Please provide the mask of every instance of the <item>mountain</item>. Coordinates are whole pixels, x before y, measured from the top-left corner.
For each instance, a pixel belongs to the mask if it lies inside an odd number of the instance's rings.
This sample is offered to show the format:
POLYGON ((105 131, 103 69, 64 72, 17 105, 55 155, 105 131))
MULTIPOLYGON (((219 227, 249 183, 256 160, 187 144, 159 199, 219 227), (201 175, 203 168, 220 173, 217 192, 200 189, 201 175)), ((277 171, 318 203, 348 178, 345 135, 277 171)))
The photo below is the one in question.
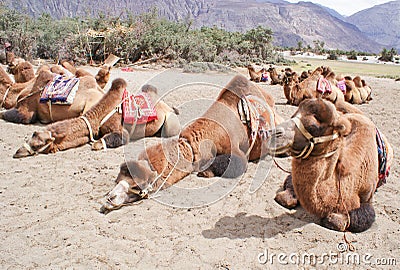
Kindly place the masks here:
POLYGON ((393 1, 383 4, 374 6, 374 7, 358 12, 348 17, 346 21, 355 25, 364 33, 371 39, 383 44, 388 49, 392 48, 396 48, 400 53, 400 1, 393 1))
POLYGON ((145 1, 133 0, 73 0, 2 0, 7 6, 34 16, 38 16, 44 12, 51 14, 55 18, 82 16, 94 16, 100 13, 108 15, 121 16, 129 14, 136 15, 150 10, 156 6, 160 16, 175 21, 193 19, 193 27, 210 26, 216 26, 231 31, 245 31, 259 25, 273 29, 275 45, 286 47, 296 47, 299 41, 306 45, 314 46, 313 41, 324 41, 324 48, 330 49, 353 50, 371 52, 380 52, 382 45, 364 35, 357 27, 330 14, 325 8, 310 2, 301 2, 294 4, 281 0, 181 0, 149 0, 145 1))

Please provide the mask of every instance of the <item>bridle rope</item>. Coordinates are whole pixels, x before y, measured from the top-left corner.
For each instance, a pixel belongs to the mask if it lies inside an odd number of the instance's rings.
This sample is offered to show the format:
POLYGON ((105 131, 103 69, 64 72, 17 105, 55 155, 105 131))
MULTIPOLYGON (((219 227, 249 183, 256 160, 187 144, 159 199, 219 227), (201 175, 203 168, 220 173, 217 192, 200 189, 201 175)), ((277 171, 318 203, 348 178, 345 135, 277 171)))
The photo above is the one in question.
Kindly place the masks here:
MULTIPOLYGON (((332 135, 328 135, 317 137, 315 137, 308 132, 305 128, 301 121, 301 119, 297 116, 291 119, 295 124, 304 137, 308 140, 309 144, 304 147, 300 152, 300 153, 293 157, 297 158, 301 158, 304 159, 308 158, 311 154, 316 144, 332 141, 338 138, 339 134, 335 131, 332 135)), ((336 148, 335 150, 330 152, 323 155, 323 157, 329 157, 333 155, 337 150, 336 148)))

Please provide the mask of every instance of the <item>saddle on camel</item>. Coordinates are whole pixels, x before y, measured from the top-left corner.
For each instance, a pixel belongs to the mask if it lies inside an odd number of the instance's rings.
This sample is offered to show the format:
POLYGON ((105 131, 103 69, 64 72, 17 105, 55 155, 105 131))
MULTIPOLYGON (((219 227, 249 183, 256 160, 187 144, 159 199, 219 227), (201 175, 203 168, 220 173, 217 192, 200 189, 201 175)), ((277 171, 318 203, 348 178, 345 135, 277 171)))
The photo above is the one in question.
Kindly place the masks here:
POLYGON ((299 204, 308 212, 321 218, 323 226, 333 230, 342 231, 361 232, 369 229, 375 219, 375 213, 372 205, 373 195, 377 188, 385 182, 393 159, 393 149, 369 118, 359 113, 351 113, 359 111, 350 104, 345 105, 346 109, 335 108, 333 103, 320 99, 308 99, 299 104, 299 108, 290 120, 281 124, 272 132, 269 143, 269 151, 273 154, 291 153, 292 157, 292 171, 285 181, 283 191, 277 193, 275 201, 285 207, 290 209, 295 207, 299 204))
POLYGON ((58 88, 58 85, 71 85, 64 83, 60 83, 60 79, 59 74, 51 72, 58 70, 60 66, 55 66, 50 68, 43 67, 36 77, 30 91, 24 91, 24 96, 20 96, 15 107, 6 111, 0 113, 0 118, 10 122, 26 124, 34 123, 38 121, 45 124, 79 116, 85 113, 95 104, 99 101, 104 94, 104 92, 98 88, 95 78, 87 75, 79 79, 79 85, 75 88, 58 88), (63 97, 69 96, 72 92, 72 98, 69 100, 63 100, 63 97), (58 96, 61 100, 54 101, 53 96, 58 96))
POLYGON ((101 212, 106 213, 127 204, 146 198, 158 190, 166 188, 178 182, 193 172, 198 172, 200 176, 208 177, 217 176, 232 178, 242 175, 247 170, 247 162, 259 159, 262 154, 262 143, 265 138, 265 131, 281 122, 281 118, 275 111, 273 98, 264 90, 242 76, 235 76, 220 93, 216 100, 202 116, 184 128, 177 139, 171 139, 149 147, 140 154, 137 160, 124 162, 121 166, 119 174, 116 179, 116 186, 107 194, 105 204, 101 207, 101 212))
POLYGON ((137 139, 146 136, 153 136, 159 134, 166 137, 178 135, 180 128, 179 120, 173 112, 175 111, 162 101, 158 101, 155 97, 156 93, 156 89, 149 86, 145 87, 145 91, 136 95, 129 95, 126 89, 127 85, 123 79, 119 78, 114 80, 111 87, 101 100, 82 116, 57 122, 47 126, 44 131, 34 132, 28 142, 18 149, 14 155, 14 158, 20 158, 40 154, 55 153, 55 152, 77 147, 92 142, 92 150, 97 150, 117 147, 127 143, 131 140, 137 139))

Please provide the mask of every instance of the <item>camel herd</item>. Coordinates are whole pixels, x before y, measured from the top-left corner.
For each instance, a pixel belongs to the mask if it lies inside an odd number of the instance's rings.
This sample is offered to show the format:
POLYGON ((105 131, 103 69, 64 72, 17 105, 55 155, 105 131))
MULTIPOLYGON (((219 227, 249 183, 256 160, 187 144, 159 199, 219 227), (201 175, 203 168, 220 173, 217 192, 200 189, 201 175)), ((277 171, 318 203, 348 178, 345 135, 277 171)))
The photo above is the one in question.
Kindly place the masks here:
POLYGON ((236 178, 246 173, 248 161, 256 161, 266 155, 282 158, 292 156, 292 171, 284 183, 284 189, 276 194, 275 201, 286 208, 294 208, 300 204, 306 211, 321 218, 321 225, 333 230, 359 232, 366 230, 371 226, 375 218, 372 197, 377 188, 385 181, 393 159, 393 150, 386 138, 375 126, 354 104, 360 104, 371 100, 371 89, 358 75, 354 78, 337 76, 329 67, 319 67, 313 71, 304 72, 300 75, 288 68, 280 74, 272 67, 256 71, 252 66, 248 67, 250 80, 241 75, 235 76, 220 92, 217 98, 204 114, 182 129, 177 116, 177 110, 160 100, 155 87, 146 84, 141 91, 148 96, 156 113, 155 119, 146 123, 126 124, 121 109, 127 85, 123 78, 113 80, 109 89, 104 89, 110 77, 111 66, 101 66, 96 76, 65 61, 58 65, 42 66, 35 73, 32 64, 24 61, 8 68, 8 72, 0 67, 0 95, 1 105, 5 110, 0 113, 0 118, 6 121, 24 124, 38 122, 49 124, 39 131, 34 132, 31 138, 16 151, 14 158, 53 153, 91 143, 93 150, 118 147, 147 136, 161 136, 169 138, 147 148, 141 152, 136 160, 127 160, 121 166, 115 181, 115 186, 107 195, 100 211, 106 213, 150 196, 180 181, 190 174, 195 173, 201 177, 215 177, 236 178), (50 102, 40 102, 41 95, 56 74, 66 77, 80 78, 72 104, 54 104, 50 102), (296 113, 286 121, 276 112, 274 98, 262 87, 256 84, 266 79, 281 85, 288 104, 298 106, 296 113))

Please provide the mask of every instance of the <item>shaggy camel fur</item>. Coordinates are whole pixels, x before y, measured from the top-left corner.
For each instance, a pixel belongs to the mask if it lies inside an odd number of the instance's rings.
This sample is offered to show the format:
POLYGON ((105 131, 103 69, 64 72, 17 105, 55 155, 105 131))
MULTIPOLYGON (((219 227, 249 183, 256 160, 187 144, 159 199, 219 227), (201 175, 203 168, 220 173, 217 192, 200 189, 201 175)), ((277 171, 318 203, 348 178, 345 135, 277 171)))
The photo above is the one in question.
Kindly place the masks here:
POLYGON ((249 65, 247 67, 249 73, 250 79, 250 81, 258 82, 257 83, 262 81, 262 76, 265 71, 265 68, 260 69, 262 70, 256 71, 254 67, 255 66, 249 65))
POLYGON ((78 147, 89 142, 93 142, 92 149, 99 150, 105 147, 110 148, 118 147, 129 142, 129 140, 134 140, 148 136, 153 136, 159 133, 165 137, 175 136, 179 133, 180 129, 179 119, 175 116, 168 115, 174 110, 162 101, 157 101, 156 94, 156 89, 149 86, 145 87, 145 91, 153 92, 152 98, 158 118, 146 124, 142 124, 134 126, 130 125, 123 125, 122 114, 117 112, 116 108, 120 106, 124 91, 127 85, 123 79, 115 79, 112 83, 110 90, 106 93, 100 101, 81 117, 74 118, 61 121, 48 125, 44 131, 34 133, 32 137, 28 142, 18 149, 13 158, 20 158, 38 154, 46 154, 78 147))
MULTIPOLYGON (((25 69, 18 70, 16 74, 23 73, 20 75, 15 75, 13 76, 18 77, 20 82, 16 82, 14 83, 10 76, 6 73, 2 67, 0 67, 0 97, 1 103, 0 107, 7 109, 13 108, 16 104, 18 99, 23 96, 22 92, 28 92, 31 90, 34 83, 34 78, 30 79, 29 81, 24 81, 31 76, 26 73, 31 73, 29 72, 25 73, 25 69)), ((28 62, 23 62, 26 63, 28 62)))
POLYGON ((336 86, 337 83, 335 73, 327 71, 327 69, 322 67, 318 67, 310 74, 308 78, 300 82, 293 81, 291 85, 287 85, 288 89, 286 91, 290 92, 290 98, 288 101, 293 105, 297 106, 305 99, 315 98, 321 96, 325 99, 335 102, 344 100, 344 96, 342 91, 336 86), (331 93, 326 93, 322 94, 317 91, 318 81, 322 76, 329 81, 332 90, 331 93))
POLYGON ((282 75, 277 72, 276 68, 275 68, 271 66, 267 71, 269 72, 271 80, 271 85, 278 85, 278 84, 282 85, 283 81, 282 80, 282 75))
POLYGON ((93 77, 85 76, 80 79, 79 86, 72 105, 40 103, 40 95, 46 85, 53 80, 54 74, 45 67, 37 76, 29 94, 19 99, 15 107, 9 110, 0 113, 0 118, 10 122, 28 124, 38 121, 42 123, 49 123, 75 117, 82 115, 101 99, 103 92, 99 90, 96 82, 93 77))
MULTIPOLYGON (((330 229, 341 231, 361 232, 369 228, 375 220, 375 214, 372 205, 372 198, 378 184, 378 152, 376 138, 377 134, 375 125, 365 116, 359 113, 351 113, 358 111, 353 106, 347 103, 345 113, 339 112, 332 103, 321 99, 309 99, 302 102, 292 119, 278 126, 271 136, 269 145, 271 153, 279 153, 288 152, 293 156, 292 163, 292 173, 284 182, 284 191, 277 193, 275 200, 284 207, 293 208, 300 204, 305 210, 322 219, 322 225, 330 229)), ((387 164, 389 168, 393 158, 393 150, 387 142, 388 157, 387 164)))
POLYGON ((263 119, 268 127, 280 122, 281 118, 275 113, 273 97, 242 76, 235 76, 220 93, 217 99, 210 107, 203 116, 197 119, 183 129, 178 139, 171 140, 159 143, 146 149, 139 155, 138 160, 125 162, 121 165, 120 172, 116 180, 116 185, 109 193, 106 198, 106 202, 101 209, 101 212, 106 213, 112 210, 117 209, 126 204, 145 198, 149 192, 155 191, 159 188, 164 189, 176 183, 193 172, 199 172, 199 176, 209 177, 213 176, 236 177, 244 173, 247 167, 248 160, 258 160, 263 153, 261 150, 262 142, 260 135, 256 135, 253 145, 251 138, 252 128, 241 120, 238 110, 238 106, 241 102, 241 98, 250 95, 258 97, 262 102, 264 110, 259 119, 263 119))
POLYGON ((35 75, 33 67, 29 62, 25 61, 23 62, 18 64, 14 66, 9 68, 9 70, 12 75, 14 75, 14 79, 16 83, 23 83, 27 82, 31 80, 35 77, 35 75))

